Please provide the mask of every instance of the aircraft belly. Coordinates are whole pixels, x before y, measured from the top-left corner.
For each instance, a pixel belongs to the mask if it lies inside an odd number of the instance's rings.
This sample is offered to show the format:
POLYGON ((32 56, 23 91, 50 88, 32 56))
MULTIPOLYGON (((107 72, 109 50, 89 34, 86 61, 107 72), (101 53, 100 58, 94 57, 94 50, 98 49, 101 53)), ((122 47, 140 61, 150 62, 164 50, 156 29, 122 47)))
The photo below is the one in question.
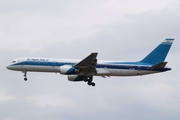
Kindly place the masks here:
POLYGON ((129 69, 131 70, 119 69, 109 69, 110 73, 109 75, 112 76, 134 76, 143 75, 157 73, 157 71, 142 70, 137 70, 129 69))
POLYGON ((134 76, 138 75, 138 71, 136 70, 127 70, 121 69, 117 69, 115 72, 115 76, 134 76))
POLYGON ((140 72, 139 70, 139 75, 146 75, 156 73, 158 73, 158 71, 153 71, 145 70, 141 70, 140 72))

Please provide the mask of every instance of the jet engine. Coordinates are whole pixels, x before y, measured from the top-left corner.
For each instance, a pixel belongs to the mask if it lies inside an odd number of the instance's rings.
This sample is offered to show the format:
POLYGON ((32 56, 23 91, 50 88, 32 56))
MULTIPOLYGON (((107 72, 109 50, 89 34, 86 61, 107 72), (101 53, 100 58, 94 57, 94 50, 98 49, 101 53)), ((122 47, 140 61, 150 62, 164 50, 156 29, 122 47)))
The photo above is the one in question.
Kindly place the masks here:
POLYGON ((73 74, 77 74, 81 71, 80 70, 75 68, 74 66, 68 65, 64 65, 59 68, 61 74, 68 75, 73 74))
POLYGON ((93 78, 93 76, 88 76, 74 75, 68 75, 68 80, 71 81, 75 82, 82 81, 87 82, 88 85, 91 86, 89 85, 95 86, 95 84, 96 83, 92 82, 93 78))
POLYGON ((68 75, 68 80, 71 81, 75 81, 73 82, 80 81, 84 81, 85 77, 84 79, 85 76, 75 75, 68 75))

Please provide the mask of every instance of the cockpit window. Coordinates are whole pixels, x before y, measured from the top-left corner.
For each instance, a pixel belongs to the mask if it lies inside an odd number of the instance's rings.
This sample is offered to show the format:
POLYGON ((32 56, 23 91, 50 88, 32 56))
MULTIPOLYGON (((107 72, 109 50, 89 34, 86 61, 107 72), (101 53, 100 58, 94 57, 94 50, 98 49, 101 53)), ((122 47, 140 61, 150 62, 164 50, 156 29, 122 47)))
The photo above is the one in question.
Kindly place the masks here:
POLYGON ((12 61, 12 63, 16 63, 16 61, 12 61))

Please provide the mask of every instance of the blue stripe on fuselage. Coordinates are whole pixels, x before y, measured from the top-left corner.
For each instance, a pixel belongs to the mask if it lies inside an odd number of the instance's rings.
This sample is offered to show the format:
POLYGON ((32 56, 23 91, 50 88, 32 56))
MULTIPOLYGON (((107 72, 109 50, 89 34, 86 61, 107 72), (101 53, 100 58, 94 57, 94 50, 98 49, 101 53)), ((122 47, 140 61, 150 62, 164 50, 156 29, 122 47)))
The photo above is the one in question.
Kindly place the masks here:
POLYGON ((73 74, 75 74, 75 68, 73 67, 69 69, 66 73, 66 75, 73 74))

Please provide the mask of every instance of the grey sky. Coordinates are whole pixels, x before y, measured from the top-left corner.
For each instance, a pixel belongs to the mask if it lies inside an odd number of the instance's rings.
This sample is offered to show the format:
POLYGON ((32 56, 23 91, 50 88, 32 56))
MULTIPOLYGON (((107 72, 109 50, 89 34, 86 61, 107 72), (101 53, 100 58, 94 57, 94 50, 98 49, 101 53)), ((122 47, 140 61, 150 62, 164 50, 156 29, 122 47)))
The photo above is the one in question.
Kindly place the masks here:
POLYGON ((46 120, 69 120, 73 119, 84 120, 100 119, 109 120, 117 120, 121 119, 132 120, 150 120, 154 119, 163 120, 179 120, 180 102, 180 92, 179 69, 178 69, 180 58, 179 40, 180 36, 180 1, 176 0, 141 0, 137 1, 131 0, 85 0, 68 0, 64 1, 58 0, 45 0, 41 1, 33 0, 29 1, 23 0, 5 0, 7 1, 0 0, 0 52, 1 56, 0 63, 0 120, 37 120, 41 119, 46 120), (172 71, 164 73, 146 76, 132 77, 113 77, 109 78, 93 77, 97 87, 89 87, 83 82, 74 83, 67 80, 67 76, 52 73, 28 73, 28 81, 24 82, 22 73, 18 72, 10 71, 5 68, 14 58, 30 56, 41 57, 47 57, 77 59, 82 59, 92 52, 98 51, 98 59, 108 60, 133 61, 140 60, 167 37, 176 38, 167 58, 168 66, 172 67, 172 71))

